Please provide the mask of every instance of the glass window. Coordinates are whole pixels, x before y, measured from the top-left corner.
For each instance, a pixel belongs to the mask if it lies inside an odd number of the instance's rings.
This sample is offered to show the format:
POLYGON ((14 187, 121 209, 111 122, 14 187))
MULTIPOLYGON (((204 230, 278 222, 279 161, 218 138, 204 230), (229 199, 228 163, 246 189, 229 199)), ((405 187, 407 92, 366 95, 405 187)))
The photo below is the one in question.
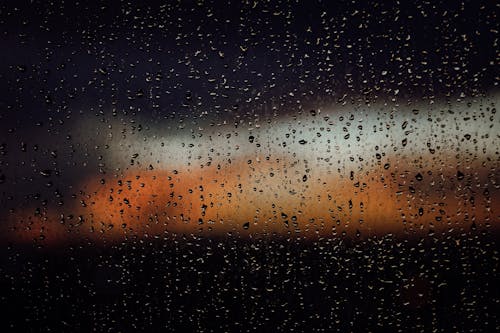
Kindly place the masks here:
POLYGON ((398 332, 499 331, 498 244, 500 227, 498 83, 498 6, 490 1, 349 2, 345 1, 201 1, 84 2, 34 1, 28 4, 9 1, 0 4, 1 85, 0 114, 0 274, 5 332, 115 332, 158 331, 205 332, 329 332, 333 331, 398 332))

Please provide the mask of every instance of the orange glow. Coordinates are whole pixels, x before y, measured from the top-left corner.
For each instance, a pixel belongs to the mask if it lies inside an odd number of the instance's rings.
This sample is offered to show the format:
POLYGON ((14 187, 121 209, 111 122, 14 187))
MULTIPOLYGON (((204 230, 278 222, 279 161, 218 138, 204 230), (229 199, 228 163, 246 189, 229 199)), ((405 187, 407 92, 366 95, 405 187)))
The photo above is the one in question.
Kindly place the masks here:
POLYGON ((155 170, 130 170, 120 176, 87 179, 80 187, 81 195, 74 204, 59 208, 50 207, 36 216, 31 213, 18 213, 9 215, 7 236, 10 240, 22 243, 42 238, 49 245, 84 237, 95 240, 119 241, 132 236, 145 237, 184 233, 223 236, 229 232, 245 237, 256 237, 277 234, 293 237, 334 237, 343 234, 362 237, 392 233, 403 235, 426 233, 430 230, 445 231, 451 228, 468 230, 474 219, 485 223, 495 217, 494 208, 499 206, 498 196, 488 205, 470 205, 451 191, 438 194, 426 190, 428 183, 412 181, 413 176, 403 172, 396 174, 381 167, 367 173, 346 178, 338 174, 317 171, 299 172, 302 168, 279 161, 228 162, 224 165, 175 171, 155 170), (410 183, 415 191, 408 191, 410 183))

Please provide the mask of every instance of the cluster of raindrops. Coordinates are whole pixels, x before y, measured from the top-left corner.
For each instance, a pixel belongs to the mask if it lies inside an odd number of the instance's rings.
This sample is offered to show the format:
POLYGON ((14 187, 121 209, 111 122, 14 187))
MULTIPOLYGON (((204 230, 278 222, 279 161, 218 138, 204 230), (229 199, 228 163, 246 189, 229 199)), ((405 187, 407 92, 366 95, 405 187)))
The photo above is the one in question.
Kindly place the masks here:
POLYGON ((500 331, 500 322, 495 309, 499 307, 500 172, 498 102, 498 5, 491 1, 259 1, 123 1, 111 3, 104 1, 32 1, 26 4, 8 0, 0 4, 0 44, 3 50, 0 71, 0 296, 6 332, 127 332, 131 331, 230 332, 327 332, 336 331, 397 332, 500 331))

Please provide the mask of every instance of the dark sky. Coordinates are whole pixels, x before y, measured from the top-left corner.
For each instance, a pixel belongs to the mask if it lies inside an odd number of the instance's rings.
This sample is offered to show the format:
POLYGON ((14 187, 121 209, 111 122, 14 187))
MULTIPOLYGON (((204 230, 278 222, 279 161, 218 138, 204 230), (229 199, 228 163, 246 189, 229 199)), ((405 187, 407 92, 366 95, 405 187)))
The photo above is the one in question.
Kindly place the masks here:
POLYGON ((290 3, 229 3, 225 7, 219 2, 207 1, 200 5, 193 1, 171 2, 165 6, 149 1, 131 4, 123 2, 113 4, 88 2, 59 4, 43 1, 23 6, 14 1, 3 2, 1 17, 1 42, 5 51, 1 54, 2 114, 6 124, 26 127, 28 119, 64 118, 69 111, 82 106, 103 112, 113 105, 120 109, 139 108, 148 117, 152 115, 169 116, 175 113, 188 115, 266 112, 270 105, 296 107, 296 101, 318 103, 346 98, 376 99, 385 96, 393 96, 396 89, 400 98, 429 97, 463 93, 473 95, 495 88, 497 41, 497 9, 492 1, 447 2, 419 1, 408 3, 362 1, 358 4, 337 1, 290 3))

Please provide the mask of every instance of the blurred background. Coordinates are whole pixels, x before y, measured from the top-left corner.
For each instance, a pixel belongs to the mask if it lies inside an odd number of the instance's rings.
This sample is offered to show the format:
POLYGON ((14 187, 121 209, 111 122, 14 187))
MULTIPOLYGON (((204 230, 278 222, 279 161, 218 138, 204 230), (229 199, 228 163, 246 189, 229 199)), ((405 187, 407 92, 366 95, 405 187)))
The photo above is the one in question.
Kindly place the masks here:
POLYGON ((214 1, 24 2, 7 1, 0 4, 1 82, 0 109, 0 276, 6 331, 201 331, 496 331, 500 324, 494 308, 498 307, 499 154, 498 87, 498 5, 489 1, 441 2, 374 2, 320 1, 306 2, 214 1))

